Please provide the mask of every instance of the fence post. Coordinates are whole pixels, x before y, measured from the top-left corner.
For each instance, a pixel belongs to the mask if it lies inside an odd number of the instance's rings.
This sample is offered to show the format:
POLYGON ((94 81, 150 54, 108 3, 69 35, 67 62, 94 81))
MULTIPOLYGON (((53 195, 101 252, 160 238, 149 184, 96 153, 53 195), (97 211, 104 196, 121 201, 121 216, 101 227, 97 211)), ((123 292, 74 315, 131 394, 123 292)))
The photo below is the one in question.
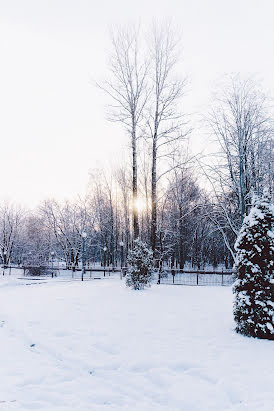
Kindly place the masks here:
POLYGON ((197 273, 197 285, 198 287, 199 279, 199 273, 197 273))

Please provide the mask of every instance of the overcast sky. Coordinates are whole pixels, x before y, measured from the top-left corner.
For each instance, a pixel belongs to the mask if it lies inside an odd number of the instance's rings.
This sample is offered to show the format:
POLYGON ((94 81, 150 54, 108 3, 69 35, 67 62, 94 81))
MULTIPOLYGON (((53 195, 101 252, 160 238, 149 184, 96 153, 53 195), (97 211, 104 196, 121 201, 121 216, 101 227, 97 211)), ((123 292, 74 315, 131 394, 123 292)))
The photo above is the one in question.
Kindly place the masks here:
MULTIPOLYGON (((184 70, 190 79, 189 94, 185 104, 187 112, 202 112, 207 107, 214 84, 225 73, 240 72, 246 75, 255 75, 262 83, 267 93, 274 96, 274 0, 268 0, 135 0, 0 0, 0 134, 1 138, 0 153, 1 180, 0 200, 7 199, 31 206, 48 197, 67 198, 83 193, 87 184, 89 170, 117 161, 126 154, 127 139, 119 126, 107 123, 104 96, 91 83, 91 78, 104 79, 109 42, 108 34, 110 25, 138 21, 148 25, 152 19, 172 18, 183 32, 183 56, 184 70)), ((192 143, 194 150, 203 143, 203 138, 198 132, 193 134, 192 143)))

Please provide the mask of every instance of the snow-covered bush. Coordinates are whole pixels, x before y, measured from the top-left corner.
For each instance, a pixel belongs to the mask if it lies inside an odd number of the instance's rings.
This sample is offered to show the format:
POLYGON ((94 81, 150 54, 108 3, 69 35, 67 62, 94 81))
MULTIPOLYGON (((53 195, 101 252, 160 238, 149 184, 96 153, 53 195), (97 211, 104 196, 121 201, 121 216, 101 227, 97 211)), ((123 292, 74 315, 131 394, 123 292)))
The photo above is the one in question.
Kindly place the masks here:
POLYGON ((34 265, 26 268, 26 274, 32 276, 48 275, 50 272, 49 268, 45 266, 35 265, 34 265))
POLYGON ((153 277, 153 255, 152 251, 148 248, 146 244, 139 239, 134 240, 134 247, 129 253, 127 261, 129 265, 129 268, 126 279, 126 285, 136 290, 144 289, 145 286, 149 287, 153 277))
POLYGON ((269 195, 265 190, 261 199, 254 197, 249 215, 245 218, 237 240, 235 244, 235 249, 237 253, 236 270, 236 280, 233 287, 233 291, 235 295, 234 308, 234 317, 236 324, 236 331, 244 335, 268 339, 274 339, 273 325, 274 315, 273 289, 274 247, 274 209, 269 195))

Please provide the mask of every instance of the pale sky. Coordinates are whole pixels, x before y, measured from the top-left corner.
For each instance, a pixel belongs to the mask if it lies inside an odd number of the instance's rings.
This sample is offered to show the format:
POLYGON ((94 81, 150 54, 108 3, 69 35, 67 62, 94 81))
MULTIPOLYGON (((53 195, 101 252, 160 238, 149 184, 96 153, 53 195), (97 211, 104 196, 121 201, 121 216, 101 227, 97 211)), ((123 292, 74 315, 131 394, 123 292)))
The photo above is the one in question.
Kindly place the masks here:
MULTIPOLYGON (((6 199, 33 207, 45 198, 54 197, 58 199, 70 198, 84 193, 88 180, 89 169, 117 161, 127 153, 127 139, 122 129, 117 125, 108 123, 106 119, 105 98, 91 83, 92 77, 101 80, 105 77, 109 40, 109 27, 118 23, 141 22, 147 26, 152 19, 172 18, 183 34, 183 67, 190 80, 189 93, 185 103, 186 111, 199 113, 207 109, 215 83, 224 73, 238 72, 257 77, 268 94, 274 96, 274 0, 120 0, 0 0, 0 134, 1 138, 0 155, 1 176, 0 201, 6 199)), ((198 132, 194 132, 192 138, 193 151, 205 143, 205 138, 198 132)))

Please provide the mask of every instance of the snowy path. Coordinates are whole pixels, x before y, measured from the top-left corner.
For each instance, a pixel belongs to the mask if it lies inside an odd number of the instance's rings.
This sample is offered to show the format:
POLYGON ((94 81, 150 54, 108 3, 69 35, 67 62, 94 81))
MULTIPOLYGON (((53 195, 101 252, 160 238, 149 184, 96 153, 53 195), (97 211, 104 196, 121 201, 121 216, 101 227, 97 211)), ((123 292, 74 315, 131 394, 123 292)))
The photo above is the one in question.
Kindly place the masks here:
POLYGON ((273 386, 274 374, 273 369, 274 347, 273 342, 250 339, 234 334, 231 308, 232 302, 231 289, 227 287, 193 287, 155 286, 143 292, 129 291, 119 280, 67 283, 52 282, 30 286, 6 284, 0 288, 0 410, 33 410, 60 411, 67 410, 96 411, 102 410, 155 411, 224 411, 228 410, 267 411, 274 409, 273 386))

